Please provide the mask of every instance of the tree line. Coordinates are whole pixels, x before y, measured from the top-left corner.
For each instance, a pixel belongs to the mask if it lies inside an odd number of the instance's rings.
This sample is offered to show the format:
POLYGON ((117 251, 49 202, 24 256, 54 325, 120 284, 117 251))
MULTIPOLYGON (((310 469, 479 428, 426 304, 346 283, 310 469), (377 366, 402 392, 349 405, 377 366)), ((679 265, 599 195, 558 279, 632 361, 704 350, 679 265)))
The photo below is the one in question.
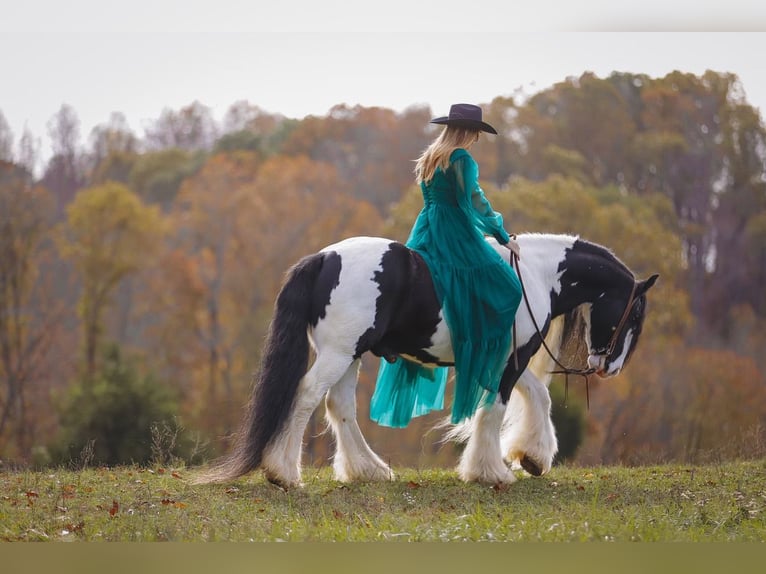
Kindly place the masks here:
MULTIPOLYGON (((0 111, 0 451, 3 459, 37 463, 71 461, 86 452, 107 463, 143 461, 172 445, 182 456, 212 456, 224 448, 243 411, 276 295, 286 269, 300 257, 348 236, 366 234, 405 240, 420 206, 420 193, 413 183, 413 161, 436 133, 428 107, 414 106, 404 111, 338 105, 326 115, 295 120, 268 113, 247 102, 235 102, 219 124, 206 107, 196 102, 180 110, 166 110, 138 138, 119 113, 93 131, 83 145, 76 111, 65 104, 48 122, 52 154, 38 177, 39 145, 28 131, 15 142, 0 111)), ((608 246, 641 277, 660 272, 639 349, 626 371, 614 380, 590 380, 590 408, 584 408, 584 388, 572 384, 564 405, 562 379, 552 383, 563 454, 581 462, 635 462, 763 455, 766 417, 766 382, 758 363, 766 346, 766 177, 766 132, 758 110, 748 104, 735 74, 708 72, 701 76, 676 72, 660 78, 624 73, 574 76, 534 95, 503 96, 483 105, 486 118, 500 133, 474 147, 482 185, 511 232, 569 232, 608 246)), ((401 464, 428 464, 453 457, 449 448, 421 438, 438 414, 398 431, 364 424, 378 362, 371 356, 364 361, 359 396, 360 419, 375 448, 401 464)), ((319 463, 331 452, 318 416, 307 439, 307 453, 319 463)))

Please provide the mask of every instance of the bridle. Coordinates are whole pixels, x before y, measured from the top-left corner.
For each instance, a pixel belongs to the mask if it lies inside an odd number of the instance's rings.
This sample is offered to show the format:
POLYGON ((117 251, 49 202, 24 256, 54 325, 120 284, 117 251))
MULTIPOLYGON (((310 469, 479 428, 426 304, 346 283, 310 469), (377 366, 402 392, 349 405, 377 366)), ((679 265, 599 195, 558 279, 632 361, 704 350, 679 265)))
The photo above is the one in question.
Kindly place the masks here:
MULTIPOLYGON (((563 365, 553 353, 548 346, 532 311, 523 281, 521 273, 517 254, 511 250, 511 265, 516 271, 520 284, 524 301, 531 320, 544 348, 550 357, 560 369, 549 372, 553 374, 565 374, 565 402, 568 397, 568 375, 582 376, 585 380, 586 396, 586 404, 589 409, 589 396, 588 375, 595 373, 597 369, 593 367, 578 369, 563 365)), ((634 280, 629 298, 621 317, 616 326, 604 353, 607 357, 611 356, 621 333, 627 321, 636 299, 637 282, 634 280)), ((513 328, 513 335, 514 349, 513 353, 516 370, 518 371, 518 351, 516 331, 516 323, 514 319, 513 328)))

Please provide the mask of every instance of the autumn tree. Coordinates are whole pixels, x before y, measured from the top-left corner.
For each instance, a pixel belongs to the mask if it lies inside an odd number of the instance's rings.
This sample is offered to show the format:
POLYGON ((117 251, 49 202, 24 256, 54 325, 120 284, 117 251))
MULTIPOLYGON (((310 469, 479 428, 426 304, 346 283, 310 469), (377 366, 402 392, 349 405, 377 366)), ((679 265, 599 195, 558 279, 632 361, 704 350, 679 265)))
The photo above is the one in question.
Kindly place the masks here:
MULTIPOLYGON (((516 102, 517 97, 497 97, 489 104, 483 106, 485 120, 498 130, 498 136, 481 137, 471 151, 481 168, 482 181, 491 182, 498 186, 504 185, 511 176, 519 172, 519 162, 523 155, 522 148, 522 139, 517 132, 517 120, 520 106, 516 102)), ((522 94, 516 94, 520 98, 522 94)))
POLYGON ((39 159, 39 154, 40 144, 39 139, 35 138, 27 126, 25 128, 18 142, 17 165, 21 166, 26 171, 30 182, 34 178, 39 159))
POLYGON ((42 179, 43 185, 50 190, 56 201, 59 214, 63 214, 66 207, 73 199, 78 190, 83 187, 85 179, 83 161, 80 145, 80 121, 75 111, 71 106, 64 104, 60 109, 48 122, 48 129, 53 155, 49 161, 42 179))
POLYGON ((46 264, 51 245, 46 240, 52 222, 53 200, 43 188, 29 186, 29 175, 21 167, 0 161, 0 384, 0 445, 6 453, 15 452, 28 459, 38 424, 43 417, 34 417, 42 405, 33 403, 43 395, 42 382, 47 366, 47 356, 61 328, 62 308, 53 299, 49 281, 50 269, 46 264))
POLYGON ((128 186, 138 194, 144 202, 158 205, 165 211, 169 210, 184 179, 195 173, 205 161, 205 155, 200 152, 192 152, 177 148, 171 148, 142 154, 130 162, 130 170, 128 176, 128 186))
POLYGON ((215 151, 224 152, 239 150, 258 151, 265 155, 271 155, 279 153, 283 143, 295 127, 302 123, 297 120, 290 120, 279 114, 271 114, 246 101, 238 101, 231 105, 224 116, 222 135, 215 145, 215 151))
POLYGON ((171 110, 166 108, 155 122, 146 128, 144 141, 149 150, 160 150, 172 148, 177 148, 189 151, 206 150, 211 149, 218 136, 218 127, 212 115, 210 108, 196 101, 178 111, 171 110))
POLYGON ((101 184, 111 180, 127 184, 130 179, 130 174, 134 165, 138 160, 138 153, 139 141, 128 125, 125 116, 120 113, 113 113, 107 123, 93 128, 90 135, 90 147, 89 162, 90 166, 89 181, 90 185, 101 184))
POLYGON ((2 111, 0 109, 0 161, 11 163, 13 160, 13 134, 2 111))
MULTIPOLYGON (((518 142, 517 175, 539 182, 554 173, 599 186, 614 185, 629 194, 646 197, 659 193, 670 199, 677 223, 676 230, 681 239, 685 281, 693 314, 701 320, 694 336, 705 339, 708 331, 726 337, 730 324, 721 310, 729 303, 748 304, 759 311, 763 308, 762 288, 754 278, 763 268, 762 252, 757 239, 758 219, 764 208, 763 170, 766 163, 766 136, 758 113, 747 103, 736 75, 709 71, 700 76, 676 71, 657 79, 640 74, 615 73, 604 79, 589 73, 554 85, 530 98, 524 106, 507 106, 513 125, 498 139, 518 142), (753 268, 743 265, 734 253, 745 254, 753 268)), ((501 109, 492 112, 502 118, 501 109)))
POLYGON ((729 351, 686 347, 679 341, 665 343, 665 352, 654 352, 651 361, 635 361, 624 376, 599 391, 603 396, 593 405, 598 411, 595 416, 604 415, 603 436, 596 455, 583 462, 646 464, 675 460, 695 463, 749 457, 763 453, 763 430, 766 423, 766 393, 763 376, 754 360, 729 351), (601 404, 610 401, 618 406, 610 413, 602 412, 601 404))
POLYGON ((282 149, 283 153, 293 156, 305 155, 316 161, 332 165, 356 197, 375 205, 382 215, 400 199, 403 192, 413 181, 414 160, 418 157, 429 141, 428 121, 430 112, 425 108, 412 107, 399 116, 391 110, 380 108, 351 107, 340 105, 333 108, 327 117, 307 117, 291 132, 282 149))
POLYGON ((347 185, 331 165, 315 162, 306 157, 277 157, 264 161, 259 153, 239 151, 213 155, 198 172, 184 182, 171 210, 170 219, 175 239, 170 242, 158 281, 160 297, 154 302, 162 307, 164 321, 153 330, 166 352, 165 359, 183 389, 187 405, 210 430, 218 435, 230 432, 238 418, 239 406, 244 402, 252 373, 257 366, 260 348, 282 278, 289 266, 301 257, 348 235, 376 229, 381 219, 371 205, 344 194, 347 185))
POLYGON ((104 315, 110 303, 112 294, 121 281, 145 265, 148 257, 154 252, 162 236, 162 223, 157 207, 144 205, 139 198, 124 185, 116 183, 109 183, 82 190, 67 210, 67 221, 60 243, 62 252, 75 268, 82 282, 82 289, 78 309, 82 321, 86 378, 93 378, 97 368, 96 361, 103 330, 104 315))
POLYGON ((174 202, 168 219, 175 235, 163 257, 162 271, 155 280, 162 286, 157 303, 161 306, 164 320, 154 331, 154 335, 162 340, 166 363, 184 374, 177 377, 187 400, 197 408, 202 404, 206 404, 209 429, 219 433, 231 432, 234 399, 243 397, 234 387, 235 352, 241 348, 242 321, 251 316, 256 291, 254 267, 260 257, 257 245, 244 241, 243 232, 256 216, 247 187, 254 177, 259 164, 257 154, 218 154, 209 159, 199 172, 185 181, 174 202), (244 276, 250 281, 249 289, 239 291, 233 287, 237 276, 244 276))

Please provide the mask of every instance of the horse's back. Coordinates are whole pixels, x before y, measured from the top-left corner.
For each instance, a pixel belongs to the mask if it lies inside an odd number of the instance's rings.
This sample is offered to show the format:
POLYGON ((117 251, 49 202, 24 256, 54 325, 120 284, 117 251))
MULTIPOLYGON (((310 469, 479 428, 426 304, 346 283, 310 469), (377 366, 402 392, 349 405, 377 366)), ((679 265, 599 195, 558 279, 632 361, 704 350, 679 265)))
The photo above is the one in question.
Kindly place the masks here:
POLYGON ((376 303, 380 293, 376 275, 381 269, 382 257, 388 252, 393 241, 377 237, 358 236, 348 238, 323 248, 320 252, 326 261, 335 261, 331 274, 327 279, 333 284, 325 305, 319 312, 320 319, 313 329, 312 338, 317 346, 324 349, 333 348, 339 353, 357 356, 361 337, 375 326, 376 318, 376 303))
POLYGON ((445 329, 439 330, 440 308, 428 269, 422 257, 399 242, 381 237, 358 236, 349 238, 328 246, 320 251, 327 256, 339 257, 340 263, 337 283, 331 294, 325 318, 315 329, 320 344, 325 341, 334 346, 343 345, 343 352, 349 352, 353 346, 353 355, 357 357, 368 351, 380 356, 404 354, 433 363, 443 353, 446 360, 451 360, 451 351, 436 354, 425 351, 436 346, 440 349, 448 347, 441 339, 449 341, 445 329))

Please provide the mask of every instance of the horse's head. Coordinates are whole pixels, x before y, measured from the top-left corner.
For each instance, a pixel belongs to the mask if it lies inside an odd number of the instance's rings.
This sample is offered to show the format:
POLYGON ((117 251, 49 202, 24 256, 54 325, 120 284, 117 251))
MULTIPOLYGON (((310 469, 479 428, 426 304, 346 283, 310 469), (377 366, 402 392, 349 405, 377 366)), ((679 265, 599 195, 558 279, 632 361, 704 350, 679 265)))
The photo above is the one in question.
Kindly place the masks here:
POLYGON ((591 305, 589 324, 589 349, 588 364, 600 377, 610 377, 619 373, 627 363, 635 348, 642 330, 646 309, 646 293, 654 284, 659 275, 655 274, 643 281, 634 282, 634 286, 614 292, 607 292, 591 305))

